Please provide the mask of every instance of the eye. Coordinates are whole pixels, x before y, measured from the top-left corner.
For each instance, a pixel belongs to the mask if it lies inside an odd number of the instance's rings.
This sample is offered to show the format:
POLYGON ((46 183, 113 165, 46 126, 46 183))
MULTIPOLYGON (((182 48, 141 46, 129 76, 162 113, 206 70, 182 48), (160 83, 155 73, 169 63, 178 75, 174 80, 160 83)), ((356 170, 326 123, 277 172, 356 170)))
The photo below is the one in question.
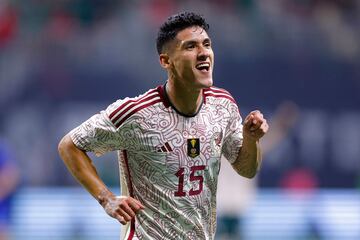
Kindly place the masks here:
POLYGON ((205 42, 204 45, 205 47, 210 48, 211 47, 211 43, 209 42, 205 42))
POLYGON ((195 48, 195 44, 188 44, 186 47, 186 49, 191 50, 195 48))

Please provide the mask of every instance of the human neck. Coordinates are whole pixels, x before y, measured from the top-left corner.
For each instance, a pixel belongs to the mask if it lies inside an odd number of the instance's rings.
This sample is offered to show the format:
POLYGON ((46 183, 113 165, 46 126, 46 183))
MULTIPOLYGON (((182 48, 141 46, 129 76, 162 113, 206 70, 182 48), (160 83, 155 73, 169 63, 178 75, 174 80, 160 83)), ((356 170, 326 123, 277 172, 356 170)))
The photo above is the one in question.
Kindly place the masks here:
POLYGON ((189 89, 180 84, 177 84, 173 81, 168 80, 165 91, 171 103, 176 109, 178 111, 182 114, 189 116, 195 115, 198 111, 201 106, 203 100, 202 97, 202 89, 189 89))

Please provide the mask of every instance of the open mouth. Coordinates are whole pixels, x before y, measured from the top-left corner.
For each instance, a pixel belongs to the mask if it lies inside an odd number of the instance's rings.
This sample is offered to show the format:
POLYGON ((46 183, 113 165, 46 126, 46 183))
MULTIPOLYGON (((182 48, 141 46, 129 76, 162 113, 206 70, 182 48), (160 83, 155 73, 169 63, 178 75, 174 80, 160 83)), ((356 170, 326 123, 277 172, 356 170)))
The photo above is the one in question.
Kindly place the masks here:
POLYGON ((208 72, 210 69, 210 63, 206 62, 202 63, 200 63, 196 65, 196 69, 200 70, 202 72, 208 72))

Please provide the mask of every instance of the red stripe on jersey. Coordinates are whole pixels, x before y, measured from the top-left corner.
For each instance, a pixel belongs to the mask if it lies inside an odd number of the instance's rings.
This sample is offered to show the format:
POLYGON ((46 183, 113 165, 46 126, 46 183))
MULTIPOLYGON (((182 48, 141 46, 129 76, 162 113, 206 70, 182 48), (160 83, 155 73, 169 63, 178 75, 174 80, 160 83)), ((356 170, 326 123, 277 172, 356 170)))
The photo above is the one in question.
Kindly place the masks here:
POLYGON ((128 185, 129 189, 129 193, 131 197, 133 197, 133 193, 132 182, 131 177, 130 170, 128 162, 127 150, 124 150, 122 151, 126 167, 127 173, 128 173, 129 187, 128 185))
POLYGON ((223 93, 228 95, 231 96, 231 94, 227 91, 224 89, 217 88, 211 87, 203 90, 206 92, 211 91, 217 93, 223 93))
POLYGON ((226 94, 222 94, 218 93, 219 94, 209 93, 205 93, 205 95, 204 93, 205 97, 210 96, 218 97, 219 98, 224 98, 228 99, 234 103, 236 103, 236 102, 231 96, 226 94))
POLYGON ((173 150, 167 141, 165 144, 165 146, 169 152, 173 151, 173 150))
POLYGON ((158 94, 155 95, 149 96, 148 96, 136 102, 132 103, 124 109, 124 111, 116 116, 115 118, 111 119, 112 123, 115 124, 118 119, 128 113, 129 110, 135 106, 142 103, 152 99, 158 97, 158 94))
POLYGON ((127 105, 131 103, 135 103, 141 100, 151 94, 157 91, 157 89, 152 89, 154 90, 151 90, 143 96, 138 99, 134 100, 129 100, 124 103, 121 105, 109 115, 110 120, 117 112, 118 112, 123 108, 127 106, 127 105))
POLYGON ((131 222, 130 231, 129 236, 127 240, 132 240, 134 236, 135 232, 135 219, 132 219, 131 222))
POLYGON ((118 122, 115 126, 117 128, 126 120, 135 113, 143 109, 162 101, 161 99, 157 99, 144 105, 142 105, 136 108, 127 114, 122 120, 118 122))
MULTIPOLYGON (((133 192, 132 182, 131 178, 130 169, 128 161, 127 151, 125 150, 122 151, 126 167, 126 168, 128 175, 128 180, 129 184, 128 185, 130 197, 134 197, 133 192)), ((128 240, 131 240, 133 237, 135 233, 135 219, 134 217, 131 221, 130 230, 129 237, 128 235, 128 240)))
POLYGON ((230 93, 224 89, 212 87, 209 88, 205 89, 204 88, 203 93, 206 97, 207 96, 223 97, 228 99, 235 103, 237 103, 236 102, 230 93))

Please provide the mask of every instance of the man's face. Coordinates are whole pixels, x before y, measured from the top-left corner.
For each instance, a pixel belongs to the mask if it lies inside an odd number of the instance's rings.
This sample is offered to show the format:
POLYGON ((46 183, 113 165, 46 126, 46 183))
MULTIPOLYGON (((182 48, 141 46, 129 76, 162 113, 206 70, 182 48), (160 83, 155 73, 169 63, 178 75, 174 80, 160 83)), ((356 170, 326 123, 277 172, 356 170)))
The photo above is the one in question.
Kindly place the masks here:
POLYGON ((169 63, 169 69, 175 81, 182 81, 178 83, 195 90, 196 89, 206 88, 212 86, 213 82, 212 76, 214 60, 214 54, 212 48, 211 41, 205 30, 198 26, 194 26, 185 29, 179 32, 174 40, 170 44, 168 49, 169 63))

